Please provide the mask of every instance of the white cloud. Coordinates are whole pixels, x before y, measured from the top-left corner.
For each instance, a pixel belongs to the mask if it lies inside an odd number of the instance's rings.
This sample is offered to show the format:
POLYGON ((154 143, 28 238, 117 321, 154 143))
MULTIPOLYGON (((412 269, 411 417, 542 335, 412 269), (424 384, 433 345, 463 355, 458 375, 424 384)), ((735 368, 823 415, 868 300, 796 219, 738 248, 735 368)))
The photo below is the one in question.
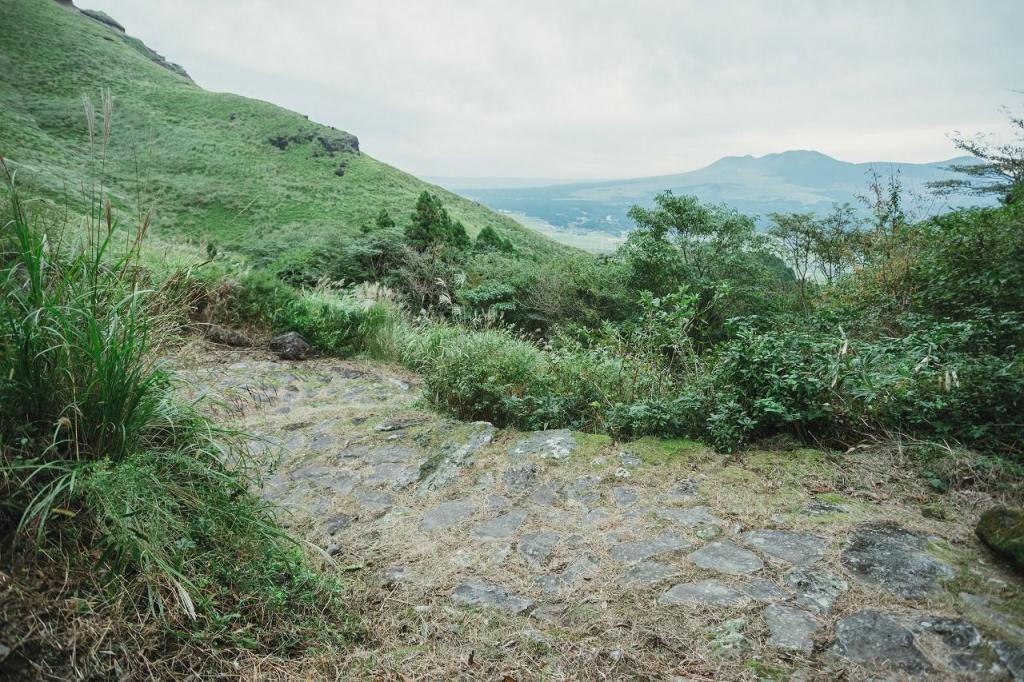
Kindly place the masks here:
POLYGON ((1014 0, 967 3, 952 1, 822 3, 818 1, 735 2, 528 0, 518 2, 446 1, 217 0, 81 0, 109 13, 152 47, 184 65, 201 86, 269 100, 357 134, 368 154, 420 175, 583 177, 638 176, 689 170, 726 155, 813 148, 852 161, 883 160, 932 161, 956 154, 944 133, 954 130, 989 130, 1002 125, 998 105, 1019 102, 1024 46, 1017 33, 1024 22, 1024 4, 1014 0))

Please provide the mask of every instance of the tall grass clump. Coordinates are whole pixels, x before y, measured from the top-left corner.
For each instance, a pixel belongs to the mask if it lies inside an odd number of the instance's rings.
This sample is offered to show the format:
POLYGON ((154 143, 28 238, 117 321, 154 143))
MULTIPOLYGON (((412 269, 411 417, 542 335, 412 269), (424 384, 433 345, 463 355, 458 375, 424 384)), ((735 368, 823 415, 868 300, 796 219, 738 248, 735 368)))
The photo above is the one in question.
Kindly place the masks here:
MULTIPOLYGON (((82 587, 101 610, 125 612, 127 621, 155 623, 167 636, 197 638, 207 645, 284 652, 344 633, 345 628, 323 626, 328 615, 342 616, 337 586, 310 568, 301 549, 279 529, 265 504, 250 492, 254 472, 243 436, 218 427, 194 404, 183 403, 174 390, 174 376, 160 364, 161 353, 173 338, 183 302, 173 282, 162 285, 150 281, 142 264, 142 245, 151 219, 144 213, 136 226, 122 230, 98 182, 82 228, 72 227, 44 205, 26 202, 19 193, 14 173, 0 160, 6 188, 0 247, 0 435, 0 539, 6 556, 31 562, 51 562, 82 578, 82 587)), ((90 135, 106 141, 111 110, 105 99, 103 133, 95 132, 90 112, 90 135)))

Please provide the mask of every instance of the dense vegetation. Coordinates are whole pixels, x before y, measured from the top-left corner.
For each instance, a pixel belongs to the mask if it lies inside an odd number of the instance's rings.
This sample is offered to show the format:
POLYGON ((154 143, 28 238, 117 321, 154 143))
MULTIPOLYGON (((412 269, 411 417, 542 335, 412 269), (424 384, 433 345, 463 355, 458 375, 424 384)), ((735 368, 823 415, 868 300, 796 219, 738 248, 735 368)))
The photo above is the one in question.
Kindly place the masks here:
MULTIPOLYGON (((188 271, 157 281, 144 266, 142 246, 151 221, 147 213, 132 227, 120 225, 99 177, 89 186, 93 201, 82 221, 43 202, 22 199, 13 174, 0 157, 5 189, 0 199, 3 215, 0 239, 0 545, 5 571, 43 575, 41 592, 63 585, 61 594, 78 602, 80 622, 62 633, 52 612, 43 636, 31 636, 32 620, 57 607, 44 599, 15 599, 17 582, 4 584, 3 616, 23 639, 20 659, 4 662, 12 676, 28 675, 25 655, 36 656, 36 673, 52 663, 62 670, 61 649, 75 651, 78 636, 87 638, 91 618, 121 641, 135 660, 99 655, 85 647, 72 663, 119 678, 149 666, 150 674, 181 674, 219 658, 225 665, 241 652, 285 654, 343 641, 354 632, 342 607, 339 582, 318 572, 302 548, 279 528, 268 506, 252 492, 258 475, 246 437, 215 424, 208 405, 185 401, 162 358, 169 342, 179 336, 191 304, 188 271)), ((89 135, 100 157, 109 138, 112 107, 108 98, 100 114, 87 105, 89 135)))
POLYGON ((359 262, 362 242, 350 242, 322 255, 321 270, 364 286, 303 293, 261 272, 243 277, 234 314, 267 320, 280 329, 297 329, 331 352, 365 351, 401 361, 424 374, 432 401, 459 416, 528 428, 563 426, 626 435, 694 436, 728 452, 750 441, 780 435, 845 447, 871 437, 959 443, 1015 461, 1020 453, 1024 407, 1024 366, 1021 361, 1024 245, 1021 204, 1008 195, 1000 207, 964 210, 919 220, 908 218, 898 178, 867 178, 869 221, 843 205, 823 219, 806 214, 776 214, 768 234, 757 233, 752 220, 726 207, 704 205, 691 197, 660 194, 655 209, 633 208, 634 230, 620 252, 605 259, 568 260, 559 267, 542 268, 508 250, 445 236, 450 221, 440 209, 433 228, 424 223, 422 197, 403 232, 389 227, 375 233, 392 255, 387 268, 334 270, 332 264, 359 262), (468 253, 487 250, 491 270, 510 274, 495 281, 474 271, 468 253), (420 234, 438 234, 427 246, 420 234))

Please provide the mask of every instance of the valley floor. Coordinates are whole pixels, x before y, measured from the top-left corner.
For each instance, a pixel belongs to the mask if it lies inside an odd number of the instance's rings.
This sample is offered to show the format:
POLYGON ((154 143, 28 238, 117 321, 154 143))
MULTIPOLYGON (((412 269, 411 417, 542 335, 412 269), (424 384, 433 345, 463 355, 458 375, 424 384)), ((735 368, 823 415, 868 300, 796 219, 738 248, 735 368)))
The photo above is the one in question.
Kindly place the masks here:
MULTIPOLYGON (((330 555, 344 574, 352 610, 362 618, 368 636, 332 667, 338 676, 408 679, 963 679, 1020 679, 1024 672, 1024 586, 975 539, 972 525, 993 500, 981 492, 932 493, 899 463, 899 451, 874 448, 835 456, 811 449, 760 450, 728 458, 692 442, 647 439, 624 445, 599 436, 560 431, 524 433, 445 419, 421 406, 418 378, 394 367, 329 359, 284 363, 258 351, 224 350, 198 344, 185 349, 176 363, 193 385, 220 398, 224 415, 262 438, 251 445, 275 466, 263 483, 262 494, 280 506, 283 523, 330 555)), ((264 670, 288 676, 288 662, 264 670)))

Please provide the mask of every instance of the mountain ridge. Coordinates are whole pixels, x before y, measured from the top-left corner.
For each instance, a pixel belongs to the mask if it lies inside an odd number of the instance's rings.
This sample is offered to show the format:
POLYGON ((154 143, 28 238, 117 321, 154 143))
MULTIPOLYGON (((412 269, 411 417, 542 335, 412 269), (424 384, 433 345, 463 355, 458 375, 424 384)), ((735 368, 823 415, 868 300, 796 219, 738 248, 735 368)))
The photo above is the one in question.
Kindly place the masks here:
MULTIPOLYGON (((927 195, 927 183, 954 177, 948 166, 975 162, 974 157, 962 156, 934 162, 915 163, 888 161, 846 162, 814 150, 803 149, 770 153, 762 155, 726 156, 698 169, 672 174, 528 187, 481 189, 451 188, 498 211, 517 213, 546 222, 557 228, 621 234, 629 229, 628 208, 634 204, 651 205, 655 194, 667 190, 680 194, 692 194, 705 201, 726 204, 761 220, 770 212, 799 212, 826 213, 836 204, 857 205, 859 195, 867 191, 872 169, 884 180, 896 173, 907 190, 916 195, 927 195)), ((954 195, 945 199, 940 211, 962 203, 990 204, 989 200, 963 195, 954 195)), ((932 205, 923 211, 936 210, 932 205)))

